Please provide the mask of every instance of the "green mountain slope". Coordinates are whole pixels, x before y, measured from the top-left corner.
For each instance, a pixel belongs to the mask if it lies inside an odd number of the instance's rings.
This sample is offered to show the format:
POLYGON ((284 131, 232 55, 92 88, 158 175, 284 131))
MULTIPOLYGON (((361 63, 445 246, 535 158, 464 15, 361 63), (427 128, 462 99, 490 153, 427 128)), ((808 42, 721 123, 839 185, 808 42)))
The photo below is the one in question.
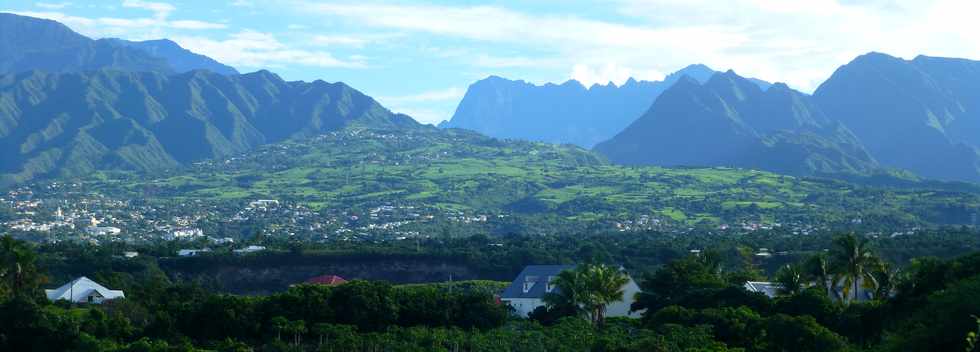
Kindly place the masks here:
POLYGON ((806 95, 792 90, 784 84, 777 84, 764 91, 751 81, 729 72, 716 74, 703 84, 691 79, 683 79, 661 95, 646 114, 613 138, 596 146, 595 150, 617 163, 632 165, 691 166, 730 166, 752 168, 796 175, 845 174, 870 174, 879 168, 877 162, 865 151, 860 142, 845 127, 830 120, 806 95))
POLYGON ((325 211, 350 211, 360 214, 379 206, 407 206, 441 214, 483 214, 493 219, 487 226, 494 232, 536 233, 591 228, 609 229, 617 223, 713 227, 723 223, 751 222, 818 225, 846 225, 859 218, 866 224, 906 226, 970 223, 980 204, 976 190, 964 185, 929 185, 909 181, 905 188, 875 188, 839 181, 794 177, 744 169, 635 167, 613 166, 594 153, 577 147, 528 142, 498 140, 462 130, 441 130, 431 127, 406 130, 381 130, 353 127, 311 138, 263 146, 242 155, 197 163, 191 167, 151 176, 105 173, 83 179, 87 190, 124 199, 196 200, 235 211, 252 199, 275 199, 300 203, 325 211))
POLYGON ((5 184, 43 176, 71 176, 102 169, 156 170, 173 167, 183 163, 240 153, 262 144, 336 130, 353 123, 376 127, 416 127, 416 123, 407 116, 393 114, 371 98, 341 83, 311 82, 287 82, 267 71, 229 77, 204 70, 169 76, 159 73, 139 73, 101 70, 82 73, 57 74, 34 71, 17 74, 0 75, 0 171, 5 184))

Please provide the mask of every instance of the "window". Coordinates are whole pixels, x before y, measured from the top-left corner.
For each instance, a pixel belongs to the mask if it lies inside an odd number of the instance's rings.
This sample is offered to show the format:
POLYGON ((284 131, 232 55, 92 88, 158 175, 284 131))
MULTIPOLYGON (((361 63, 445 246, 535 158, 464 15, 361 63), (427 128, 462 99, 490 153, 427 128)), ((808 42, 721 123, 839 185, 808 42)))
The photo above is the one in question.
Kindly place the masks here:
POLYGON ((555 287, 554 283, 553 283, 556 278, 555 276, 550 276, 549 275, 546 289, 546 293, 547 291, 549 293, 553 291, 555 287))

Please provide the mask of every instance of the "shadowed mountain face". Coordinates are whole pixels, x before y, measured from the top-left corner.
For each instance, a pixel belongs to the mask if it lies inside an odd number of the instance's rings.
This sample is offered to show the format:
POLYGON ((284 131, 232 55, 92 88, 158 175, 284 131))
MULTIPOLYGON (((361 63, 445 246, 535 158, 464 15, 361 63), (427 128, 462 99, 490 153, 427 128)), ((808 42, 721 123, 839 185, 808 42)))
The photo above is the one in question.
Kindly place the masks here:
MULTIPOLYGON (((642 114, 664 90, 686 75, 702 82, 707 81, 715 71, 703 65, 692 65, 657 82, 629 80, 621 86, 607 85, 594 85, 588 88, 573 80, 560 85, 550 84, 539 86, 522 81, 514 81, 492 76, 471 85, 451 120, 443 123, 439 127, 468 129, 499 138, 510 138, 557 143, 569 143, 588 148, 615 135, 642 114)), ((768 85, 760 80, 759 85, 768 85)))
POLYGON ((410 117, 391 113, 371 98, 341 83, 311 82, 287 82, 267 71, 231 76, 199 71, 169 76, 159 73, 139 73, 101 70, 82 73, 46 73, 38 71, 0 75, 0 173, 6 182, 20 181, 42 176, 71 176, 102 169, 150 170, 171 167, 187 162, 239 153, 261 144, 333 131, 352 124, 384 128, 412 128, 418 126, 410 117))
POLYGON ((860 143, 846 127, 828 119, 809 97, 782 84, 775 84, 763 92, 756 83, 730 72, 716 74, 704 84, 689 78, 682 79, 663 93, 646 113, 623 131, 611 139, 596 146, 595 150, 605 155, 613 162, 638 165, 642 164, 672 166, 730 166, 760 169, 798 175, 837 173, 867 174, 878 168, 876 161, 864 150, 860 143))
POLYGON ((906 169, 926 177, 951 180, 980 181, 980 159, 976 150, 980 142, 980 62, 960 59, 937 58, 920 56, 909 61, 877 53, 871 53, 860 57, 840 68, 815 92, 814 98, 826 112, 849 127, 875 157, 885 165, 906 169))

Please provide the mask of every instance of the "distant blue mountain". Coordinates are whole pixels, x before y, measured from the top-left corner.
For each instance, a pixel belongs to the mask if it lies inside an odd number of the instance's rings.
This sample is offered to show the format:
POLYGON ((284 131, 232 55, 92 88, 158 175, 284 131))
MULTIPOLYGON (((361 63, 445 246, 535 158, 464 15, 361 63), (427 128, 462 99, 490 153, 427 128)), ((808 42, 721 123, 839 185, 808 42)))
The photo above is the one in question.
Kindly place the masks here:
POLYGON ((845 124, 862 142, 873 156, 884 165, 909 170, 925 177, 948 180, 980 181, 980 65, 980 61, 920 56, 912 60, 906 60, 879 53, 868 53, 841 67, 814 92, 814 99, 826 113, 845 124))
MULTIPOLYGON (((460 128, 472 130, 497 138, 509 138, 573 144, 588 148, 615 135, 645 112, 663 91, 685 76, 699 82, 706 81, 716 72, 704 65, 691 65, 666 77, 663 81, 638 81, 631 78, 624 84, 618 87, 612 84, 585 87, 577 81, 572 80, 559 85, 553 84, 538 85, 492 76, 471 85, 451 119, 439 125, 444 128, 460 128)), ((767 82, 757 81, 763 87, 769 87, 767 82)))
POLYGON ((870 175, 880 167, 846 127, 828 118, 809 96, 791 89, 784 84, 776 84, 764 91, 754 82, 729 71, 715 74, 704 83, 685 77, 664 92, 645 114, 611 139, 597 145, 595 149, 615 163, 632 165, 695 166, 730 166, 765 170, 796 175, 851 174, 870 175))

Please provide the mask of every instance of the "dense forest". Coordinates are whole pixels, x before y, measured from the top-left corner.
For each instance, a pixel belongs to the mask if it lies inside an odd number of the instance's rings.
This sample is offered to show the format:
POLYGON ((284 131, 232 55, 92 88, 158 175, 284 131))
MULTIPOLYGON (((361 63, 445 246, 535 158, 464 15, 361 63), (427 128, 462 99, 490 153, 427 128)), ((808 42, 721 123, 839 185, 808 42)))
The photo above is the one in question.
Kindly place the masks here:
MULTIPOLYGON (((771 272, 738 253, 738 247, 708 246, 701 254, 679 253, 660 264, 629 269, 643 290, 633 307, 644 312, 641 319, 598 319, 588 309, 593 294, 548 298, 549 305, 536 311, 528 318, 516 317, 494 299, 502 284, 488 281, 401 285, 380 281, 353 280, 338 286, 297 285, 268 295, 250 296, 221 293, 203 280, 177 280, 163 259, 166 248, 141 248, 144 254, 131 260, 112 255, 123 247, 94 249, 78 245, 37 245, 2 237, 0 256, 0 350, 68 351, 501 351, 930 351, 973 351, 980 312, 980 253, 945 259, 922 257, 892 261, 908 254, 893 250, 909 243, 850 235, 826 236, 803 245, 826 249, 796 256, 771 272), (87 275, 112 288, 125 290, 127 297, 96 306, 47 301, 40 289, 52 287, 76 275, 87 275), (777 298, 743 290, 744 281, 768 278, 783 285, 777 298), (858 284, 869 293, 868 300, 859 300, 850 290, 858 284), (828 279, 841 285, 818 285, 828 279)), ((622 253, 618 246, 595 248, 597 244, 581 241, 578 255, 559 250, 556 260, 585 258, 579 268, 613 268, 622 253)), ((400 248, 338 248, 347 255, 391 256, 400 248)), ((217 254, 188 262, 198 266, 210 262, 270 260, 217 254)), ((594 277, 585 269, 562 284, 593 287, 594 277)), ((519 258, 536 246, 501 252, 517 264, 536 260, 519 258)), ((444 251, 459 251, 487 239, 472 238, 466 243, 445 244, 444 251)), ((972 234, 934 234, 951 246, 958 246, 957 238, 972 238, 972 234)), ((322 248, 291 248, 301 256, 324 255, 322 248)))

